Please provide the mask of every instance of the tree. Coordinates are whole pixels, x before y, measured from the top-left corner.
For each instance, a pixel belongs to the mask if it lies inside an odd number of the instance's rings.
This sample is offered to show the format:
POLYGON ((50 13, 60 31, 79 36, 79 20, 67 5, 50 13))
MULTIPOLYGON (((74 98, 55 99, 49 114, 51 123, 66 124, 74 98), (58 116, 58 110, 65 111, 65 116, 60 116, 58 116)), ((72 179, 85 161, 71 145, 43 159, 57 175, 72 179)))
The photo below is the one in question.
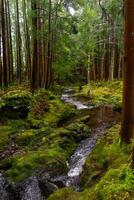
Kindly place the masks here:
POLYGON ((26 2, 27 1, 23 0, 23 13, 24 23, 24 27, 25 43, 25 48, 26 46, 25 55, 25 62, 27 70, 28 80, 32 79, 31 78, 31 55, 30 40, 30 36, 28 24, 26 9, 26 2))
POLYGON ((126 143, 130 143, 134 133, 134 1, 132 0, 125 0, 125 49, 124 68, 124 80, 123 99, 123 116, 121 134, 121 138, 122 142, 126 143))
POLYGON ((48 22, 48 46, 47 53, 48 51, 47 56, 47 65, 46 78, 46 82, 45 87, 48 88, 50 84, 51 78, 51 70, 52 62, 51 57, 52 59, 51 54, 51 47, 52 49, 51 42, 52 39, 51 34, 51 13, 52 9, 51 0, 49 0, 49 7, 48 22))
POLYGON ((33 56, 32 61, 33 59, 32 64, 32 74, 31 83, 31 87, 33 91, 38 88, 38 54, 37 56, 38 50, 38 38, 37 34, 38 24, 38 20, 37 13, 38 15, 37 8, 37 2, 36 0, 32 0, 32 9, 33 13, 32 22, 33 40, 33 56))
POLYGON ((2 1, 0 1, 0 86, 2 86, 2 1))
POLYGON ((6 35, 7 37, 6 22, 6 13, 5 4, 5 0, 2 0, 1 5, 1 13, 2 17, 0 18, 2 18, 1 22, 2 26, 2 38, 3 54, 3 82, 5 87, 9 86, 8 85, 8 72, 7 57, 8 59, 7 54, 8 50, 7 49, 7 39, 6 35))
POLYGON ((22 59, 21 55, 22 57, 21 52, 21 36, 20 29, 19 14, 19 7, 18 0, 16 0, 16 5, 15 3, 16 9, 16 57, 17 73, 17 78, 19 79, 19 83, 21 84, 22 72, 21 73, 22 69, 22 59))

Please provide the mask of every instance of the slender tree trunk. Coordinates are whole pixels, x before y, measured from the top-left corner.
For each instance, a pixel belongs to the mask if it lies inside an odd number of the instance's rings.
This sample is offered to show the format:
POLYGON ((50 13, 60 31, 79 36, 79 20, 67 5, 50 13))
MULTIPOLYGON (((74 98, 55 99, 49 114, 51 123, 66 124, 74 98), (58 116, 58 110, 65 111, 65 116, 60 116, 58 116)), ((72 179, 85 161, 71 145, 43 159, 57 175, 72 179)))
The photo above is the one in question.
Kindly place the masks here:
POLYGON ((49 9, 48 24, 48 49, 47 60, 47 64, 46 79, 46 90, 48 88, 50 84, 51 74, 51 0, 49 0, 49 9))
POLYGON ((3 52, 3 82, 5 87, 9 86, 8 85, 8 81, 7 77, 8 73, 7 58, 7 52, 6 37, 6 32, 5 19, 6 21, 5 12, 5 0, 2 0, 2 14, 1 12, 2 16, 2 38, 3 52))
POLYGON ((0 88, 2 85, 2 1, 0 1, 0 88))
POLYGON ((100 65, 100 79, 102 82, 105 78, 104 79, 104 75, 105 69, 104 71, 105 67, 105 42, 102 46, 103 53, 102 51, 101 56, 100 60, 101 58, 100 65))
POLYGON ((3 78, 2 73, 2 46, 1 48, 2 41, 1 32, 0 34, 0 88, 2 85, 2 76, 3 78))
POLYGON ((110 34, 110 41, 109 39, 110 45, 110 59, 109 74, 109 80, 113 80, 114 72, 115 57, 115 24, 113 20, 109 20, 112 22, 108 23, 110 24, 108 25, 112 27, 112 30, 110 34))
POLYGON ((31 80, 31 64, 32 66, 31 61, 31 50, 30 45, 31 47, 30 41, 30 37, 28 23, 26 9, 26 2, 27 1, 23 0, 23 10, 24 24, 25 40, 25 45, 26 49, 25 52, 26 50, 25 57, 26 68, 27 70, 28 80, 31 80))
POLYGON ((8 11, 8 7, 7 0, 5 0, 5 18, 6 32, 6 41, 7 49, 6 47, 7 51, 7 60, 6 58, 7 62, 8 70, 8 76, 7 74, 8 80, 9 85, 11 82, 11 75, 10 74, 11 70, 11 66, 10 51, 10 40, 9 25, 9 18, 8 13, 9 15, 8 11))
POLYGON ((10 57, 9 55, 10 59, 10 82, 13 83, 13 53, 12 42, 11 27, 11 20, 10 13, 9 0, 7 0, 7 6, 8 20, 9 34, 8 36, 9 40, 9 51, 10 57))
POLYGON ((19 80, 19 84, 21 84, 21 77, 22 65, 21 50, 21 37, 20 30, 19 15, 19 9, 18 0, 16 0, 16 55, 17 53, 16 57, 17 55, 16 59, 17 71, 17 77, 19 80))
POLYGON ((33 57, 32 66, 33 64, 32 69, 32 74, 31 87, 33 91, 38 88, 38 55, 37 57, 38 49, 37 51, 38 47, 38 38, 37 34, 38 24, 37 13, 38 15, 37 10, 37 2, 36 0, 32 0, 32 10, 34 14, 32 20, 32 22, 33 34, 34 32, 33 37, 33 57))
POLYGON ((114 79, 118 79, 119 69, 119 50, 117 45, 116 44, 115 53, 115 60, 114 64, 115 62, 114 67, 114 79))

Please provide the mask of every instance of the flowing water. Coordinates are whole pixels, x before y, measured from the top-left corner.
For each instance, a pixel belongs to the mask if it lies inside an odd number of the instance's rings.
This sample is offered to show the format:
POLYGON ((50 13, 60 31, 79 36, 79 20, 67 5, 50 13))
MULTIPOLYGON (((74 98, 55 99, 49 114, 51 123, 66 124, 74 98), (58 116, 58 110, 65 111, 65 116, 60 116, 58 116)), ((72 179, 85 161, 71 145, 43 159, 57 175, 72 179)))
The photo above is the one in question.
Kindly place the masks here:
POLYGON ((73 89, 66 89, 63 94, 62 93, 61 100, 62 100, 66 103, 68 103, 75 106, 77 110, 88 109, 94 108, 92 107, 94 106, 90 106, 85 103, 83 103, 80 101, 79 101, 76 99, 72 97, 73 89))
POLYGON ((69 168, 69 170, 66 176, 59 178, 63 179, 65 185, 68 186, 75 186, 77 191, 78 189, 79 191, 79 177, 83 170, 83 167, 87 158, 92 151, 96 143, 97 139, 101 137, 106 132, 107 128, 111 126, 111 125, 120 121, 120 115, 118 112, 114 111, 112 107, 108 106, 106 106, 94 107, 83 103, 73 98, 71 89, 67 89, 62 95, 61 99, 65 102, 74 105, 81 113, 84 112, 88 113, 90 115, 89 124, 90 128, 91 126, 91 136, 87 139, 83 140, 78 146, 75 152, 71 157, 68 164, 69 168))

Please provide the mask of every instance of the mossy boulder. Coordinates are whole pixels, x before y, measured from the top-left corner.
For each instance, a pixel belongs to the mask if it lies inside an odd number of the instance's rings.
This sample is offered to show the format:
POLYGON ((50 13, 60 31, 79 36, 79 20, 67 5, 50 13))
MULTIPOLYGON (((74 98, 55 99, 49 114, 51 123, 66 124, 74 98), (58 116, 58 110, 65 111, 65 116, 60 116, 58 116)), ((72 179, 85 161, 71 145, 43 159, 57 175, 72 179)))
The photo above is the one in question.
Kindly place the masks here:
POLYGON ((27 118, 27 117, 29 110, 30 102, 32 97, 30 92, 29 92, 25 90, 19 90, 15 89, 17 90, 12 90, 5 93, 0 97, 0 115, 4 118, 14 119, 27 118))

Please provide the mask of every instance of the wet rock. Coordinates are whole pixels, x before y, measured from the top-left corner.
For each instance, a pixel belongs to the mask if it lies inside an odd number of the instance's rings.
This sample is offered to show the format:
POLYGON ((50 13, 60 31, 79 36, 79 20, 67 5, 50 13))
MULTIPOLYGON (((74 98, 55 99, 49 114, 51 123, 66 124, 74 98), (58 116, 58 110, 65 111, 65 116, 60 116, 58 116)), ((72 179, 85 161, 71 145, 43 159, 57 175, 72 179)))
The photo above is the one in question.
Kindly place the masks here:
POLYGON ((6 180, 2 174, 0 174, 0 200, 17 200, 17 197, 15 193, 15 189, 14 185, 10 183, 6 180))
POLYGON ((36 176, 34 176, 30 177, 25 183, 23 183, 20 194, 21 194, 21 200, 44 200, 44 198, 42 194, 40 189, 38 180, 36 176))
POLYGON ((25 182, 21 183, 15 185, 14 183, 9 183, 1 173, 0 176, 0 200, 43 200, 58 189, 57 185, 53 182, 52 183, 51 178, 49 174, 47 173, 43 173, 45 174, 41 176, 43 177, 38 177, 35 175, 34 175, 26 180, 25 182))
POLYGON ((64 174, 51 178, 51 183, 52 181, 55 185, 56 184, 57 187, 60 188, 66 187, 66 176, 67 175, 64 174))
POLYGON ((55 184, 48 181, 44 181, 44 183, 41 179, 40 183, 40 187, 43 193, 43 194, 46 198, 50 196, 50 194, 51 194, 57 190, 58 188, 55 184))
MULTIPOLYGON (((57 185, 53 182, 50 174, 42 170, 38 173, 37 177, 38 175, 39 186, 43 194, 43 196, 47 197, 58 189, 57 185)), ((37 175, 37 172, 36 173, 37 175)))

